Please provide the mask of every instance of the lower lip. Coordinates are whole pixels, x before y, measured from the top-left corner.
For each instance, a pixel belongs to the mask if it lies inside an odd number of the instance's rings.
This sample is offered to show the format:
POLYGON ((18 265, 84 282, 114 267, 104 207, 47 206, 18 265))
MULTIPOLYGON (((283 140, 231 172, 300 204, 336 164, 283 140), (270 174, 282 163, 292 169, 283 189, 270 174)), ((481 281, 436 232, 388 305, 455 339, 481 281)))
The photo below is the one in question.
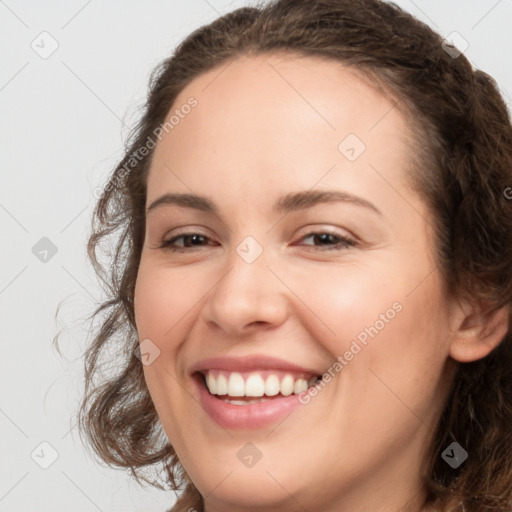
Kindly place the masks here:
POLYGON ((284 397, 270 398, 268 401, 243 405, 237 405, 226 402, 211 394, 206 387, 203 377, 199 374, 194 374, 193 379, 198 388, 202 406, 212 419, 224 428, 239 429, 253 429, 269 426, 283 419, 302 404, 299 401, 299 395, 294 394, 284 397))

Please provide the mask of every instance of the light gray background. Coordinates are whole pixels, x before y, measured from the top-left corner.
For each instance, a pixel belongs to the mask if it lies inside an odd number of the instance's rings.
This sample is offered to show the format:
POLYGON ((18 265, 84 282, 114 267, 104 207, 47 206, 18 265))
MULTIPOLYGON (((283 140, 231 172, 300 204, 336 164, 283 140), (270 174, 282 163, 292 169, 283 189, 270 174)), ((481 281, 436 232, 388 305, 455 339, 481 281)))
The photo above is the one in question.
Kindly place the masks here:
MULTIPOLYGON (((174 494, 139 487, 123 472, 102 468, 84 453, 73 417, 83 384, 81 353, 87 333, 85 319, 101 295, 92 270, 86 259, 85 247, 94 201, 93 189, 103 184, 121 156, 123 139, 137 118, 138 110, 145 98, 149 73, 190 31, 247 2, 215 0, 102 2, 98 0, 44 1, 0 0, 0 46, 3 50, 0 71, 0 112, 2 185, 0 189, 0 233, 3 250, 0 268, 0 311, 2 322, 0 373, 0 511, 51 512, 127 511, 162 512, 174 503, 174 494), (49 238, 59 251, 44 264, 32 253, 32 247, 43 237, 49 238), (39 34, 46 30, 58 43, 58 49, 44 60, 32 48, 30 43, 49 50, 50 41, 39 34), (30 456, 41 462, 51 461, 51 450, 39 443, 49 442, 59 456, 48 469, 42 469, 30 456), (52 339, 58 330, 63 328, 62 342, 63 358, 52 349, 52 339), (57 321, 54 316, 59 302, 64 301, 57 321)), ((474 64, 496 78, 510 109, 512 88, 511 48, 512 0, 435 1, 407 0, 396 2, 445 36, 456 30, 470 45, 465 53, 474 64)))

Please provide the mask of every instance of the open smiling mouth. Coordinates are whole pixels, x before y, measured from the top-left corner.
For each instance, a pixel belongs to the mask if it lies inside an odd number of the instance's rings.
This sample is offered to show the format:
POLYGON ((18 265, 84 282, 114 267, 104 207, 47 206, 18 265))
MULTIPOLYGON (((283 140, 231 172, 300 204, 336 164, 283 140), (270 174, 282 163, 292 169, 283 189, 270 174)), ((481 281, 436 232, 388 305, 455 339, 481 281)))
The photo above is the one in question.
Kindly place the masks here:
POLYGON ((225 429, 251 429, 267 427, 277 423, 282 423, 286 417, 299 408, 303 411, 309 401, 302 400, 324 375, 316 369, 297 365, 289 360, 255 354, 242 357, 215 357, 199 361, 191 366, 190 373, 202 409, 201 416, 206 419, 205 428, 210 428, 209 418, 225 429))
POLYGON ((245 372, 233 372, 221 370, 206 370, 199 373, 204 387, 208 390, 209 394, 227 403, 238 405, 245 405, 265 402, 277 398, 288 397, 292 395, 298 395, 306 391, 320 380, 321 376, 304 373, 295 373, 269 370, 245 372))

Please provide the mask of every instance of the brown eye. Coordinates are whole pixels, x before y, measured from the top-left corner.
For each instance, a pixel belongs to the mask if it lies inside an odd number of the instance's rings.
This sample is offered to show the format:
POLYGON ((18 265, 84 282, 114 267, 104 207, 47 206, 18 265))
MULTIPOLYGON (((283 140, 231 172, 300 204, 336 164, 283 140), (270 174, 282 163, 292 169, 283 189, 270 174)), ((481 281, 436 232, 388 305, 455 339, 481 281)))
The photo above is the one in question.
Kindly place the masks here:
POLYGON ((199 247, 206 245, 204 242, 211 239, 201 234, 197 233, 183 233, 166 240, 162 241, 159 247, 166 250, 175 251, 187 251, 188 248, 199 247), (178 244, 176 242, 182 239, 182 242, 178 244))
MULTIPOLYGON (((322 232, 314 232, 305 236, 300 240, 305 240, 312 237, 314 243, 313 246, 319 247, 321 251, 324 250, 341 250, 356 245, 356 242, 338 233, 322 232), (316 245, 317 242, 321 245, 316 245)), ((312 245, 310 244, 304 244, 307 245, 312 245)))

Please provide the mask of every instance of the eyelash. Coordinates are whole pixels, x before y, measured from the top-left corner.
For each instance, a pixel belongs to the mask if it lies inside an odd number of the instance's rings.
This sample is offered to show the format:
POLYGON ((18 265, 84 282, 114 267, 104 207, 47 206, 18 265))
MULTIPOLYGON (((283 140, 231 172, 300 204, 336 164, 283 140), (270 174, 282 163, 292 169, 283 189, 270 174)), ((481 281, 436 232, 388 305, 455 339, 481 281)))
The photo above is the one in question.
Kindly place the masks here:
MULTIPOLYGON (((340 251, 348 248, 357 246, 356 242, 340 234, 326 231, 322 231, 318 232, 311 232, 300 239, 302 240, 314 236, 323 235, 327 235, 338 240, 338 243, 333 245, 332 247, 327 247, 323 249, 318 249, 322 252, 329 251, 340 251)), ((194 246, 188 247, 179 247, 171 245, 182 238, 197 236, 204 238, 202 239, 210 240, 210 238, 199 233, 183 233, 178 235, 177 235, 168 240, 163 240, 158 247, 167 251, 176 252, 189 252, 189 250, 194 248, 194 246)), ((195 247, 205 247, 200 244, 195 247)), ((312 246, 316 248, 320 246, 312 246)))

